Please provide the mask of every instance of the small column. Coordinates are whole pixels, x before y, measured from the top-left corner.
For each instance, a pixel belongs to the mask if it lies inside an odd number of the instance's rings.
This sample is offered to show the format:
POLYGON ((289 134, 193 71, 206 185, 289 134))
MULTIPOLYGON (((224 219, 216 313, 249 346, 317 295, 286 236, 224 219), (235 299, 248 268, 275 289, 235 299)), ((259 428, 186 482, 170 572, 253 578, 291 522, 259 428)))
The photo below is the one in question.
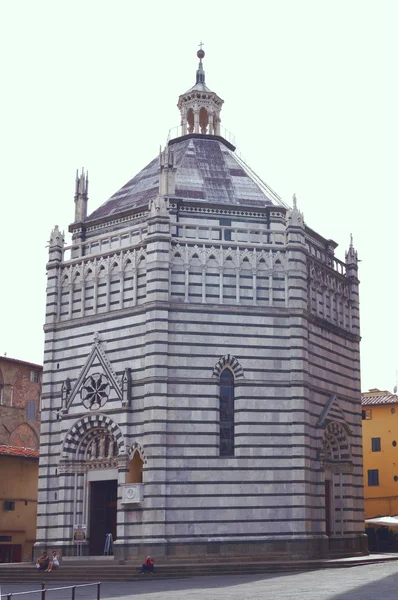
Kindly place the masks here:
POLYGON ((58 281, 57 290, 57 300, 56 317, 56 321, 59 322, 60 321, 61 313, 61 308, 62 290, 62 286, 60 280, 58 281))
POLYGON ((96 276, 94 276, 93 280, 94 284, 93 297, 93 313, 95 314, 97 313, 98 293, 98 277, 96 276))
POLYGON ((120 288, 119 305, 122 310, 124 307, 124 273, 122 269, 120 271, 120 288))
POLYGON ((327 319, 328 315, 327 314, 327 287, 328 286, 324 285, 322 287, 322 293, 323 311, 323 318, 326 319, 327 319))
POLYGON ((253 305, 257 305, 257 274, 255 269, 252 270, 253 280, 253 305))
POLYGON ((69 285, 69 300, 68 315, 68 319, 71 319, 73 314, 73 298, 74 286, 72 280, 71 283, 69 285))
POLYGON ((185 270, 185 274, 184 289, 185 293, 184 302, 188 303, 189 301, 189 264, 186 263, 184 266, 185 270))
POLYGON ((136 306, 137 304, 137 299, 138 279, 138 270, 136 266, 133 271, 133 306, 136 306))
POLYGON ((236 288, 236 304, 240 304, 240 268, 238 267, 235 268, 236 288))
POLYGON ((211 135, 213 134, 214 127, 213 124, 213 114, 210 112, 208 112, 208 134, 211 135))
POLYGON ((322 290, 318 285, 316 288, 316 313, 319 317, 321 313, 320 306, 322 291, 322 290))
POLYGON ((270 271, 268 279, 269 285, 269 306, 272 306, 273 304, 273 276, 272 271, 270 271))
POLYGON ((110 296, 111 280, 111 276, 108 272, 106 279, 106 312, 109 312, 110 308, 110 296))
POLYGON ((202 267, 202 303, 206 303, 206 267, 204 264, 202 267))
POLYGON ((184 110, 181 115, 182 119, 181 120, 181 131, 183 136, 187 134, 187 115, 186 110, 184 110))
POLYGON ((288 274, 286 271, 284 276, 285 292, 285 306, 288 307, 289 305, 289 281, 288 274))
POLYGON ((222 304, 223 304, 223 267, 220 267, 219 270, 219 303, 222 304))
POLYGON ((171 301, 172 293, 172 263, 170 263, 168 274, 168 284, 169 294, 169 298, 171 301))
POLYGON ((82 264, 82 270, 81 289, 81 316, 84 317, 85 315, 85 285, 84 268, 82 264))
POLYGON ((199 118, 199 111, 198 107, 195 107, 194 112, 194 132, 196 133, 200 133, 199 118))

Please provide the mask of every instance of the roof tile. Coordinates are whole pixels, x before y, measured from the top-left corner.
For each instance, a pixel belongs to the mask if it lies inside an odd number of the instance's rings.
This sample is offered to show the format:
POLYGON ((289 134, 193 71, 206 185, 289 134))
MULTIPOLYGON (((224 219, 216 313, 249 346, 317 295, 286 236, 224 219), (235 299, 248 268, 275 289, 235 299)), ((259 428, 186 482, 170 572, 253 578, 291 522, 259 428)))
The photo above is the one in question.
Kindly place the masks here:
MULTIPOLYGON (((262 207, 282 204, 281 199, 268 188, 233 151, 220 140, 203 136, 183 139, 173 142, 176 170, 176 197, 186 200, 200 200, 204 202, 231 206, 262 207)), ((87 222, 107 217, 136 208, 147 208, 150 201, 156 198, 159 189, 158 158, 154 158, 146 167, 87 218, 87 222)))
POLYGON ((35 458, 39 458, 39 451, 36 449, 6 445, 0 445, 0 455, 5 455, 19 457, 17 456, 30 458, 31 457, 35 458))
POLYGON ((387 405, 398 404, 398 396, 394 394, 384 391, 377 390, 377 392, 369 392, 362 394, 362 400, 361 402, 362 406, 379 405, 387 405))

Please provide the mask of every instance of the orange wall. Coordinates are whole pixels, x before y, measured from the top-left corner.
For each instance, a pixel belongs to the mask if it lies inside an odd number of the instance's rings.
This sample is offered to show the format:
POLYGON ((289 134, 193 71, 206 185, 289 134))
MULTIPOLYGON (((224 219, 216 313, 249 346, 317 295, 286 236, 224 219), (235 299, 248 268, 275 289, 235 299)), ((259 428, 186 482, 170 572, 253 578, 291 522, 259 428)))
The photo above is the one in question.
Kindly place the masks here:
POLYGON ((12 536, 12 544, 22 544, 22 561, 28 561, 32 560, 32 547, 35 541, 36 533, 36 524, 38 481, 38 459, 30 459, 4 456, 0 456, 0 536, 12 536), (4 500, 15 501, 15 511, 4 511, 4 500))
POLYGON ((363 420, 363 452, 364 474, 365 518, 398 514, 398 479, 394 482, 394 476, 398 476, 398 405, 377 405, 373 406, 363 406, 362 410, 371 410, 372 416, 371 420, 363 420), (379 469, 379 486, 368 486, 368 469, 379 469), (372 452, 371 438, 381 438, 381 452, 372 452), (395 440, 397 445, 393 446, 395 440))

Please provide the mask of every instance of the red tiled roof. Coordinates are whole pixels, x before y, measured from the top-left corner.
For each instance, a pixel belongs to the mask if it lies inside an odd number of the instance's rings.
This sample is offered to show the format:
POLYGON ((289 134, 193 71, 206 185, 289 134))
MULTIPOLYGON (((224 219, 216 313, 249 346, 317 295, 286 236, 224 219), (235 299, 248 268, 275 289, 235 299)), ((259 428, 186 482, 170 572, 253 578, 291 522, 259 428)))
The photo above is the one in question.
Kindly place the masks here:
POLYGON ((369 392, 363 393, 361 402, 362 406, 375 405, 387 405, 398 404, 398 396, 387 391, 377 390, 376 389, 369 392))
POLYGON ((18 359, 17 359, 2 355, 1 357, 0 355, 0 361, 2 360, 22 364, 29 366, 34 367, 39 370, 43 370, 43 366, 38 364, 18 359))
POLYGON ((0 445, 0 455, 17 456, 31 458, 39 458, 39 451, 36 449, 21 447, 12 446, 6 445, 0 445))

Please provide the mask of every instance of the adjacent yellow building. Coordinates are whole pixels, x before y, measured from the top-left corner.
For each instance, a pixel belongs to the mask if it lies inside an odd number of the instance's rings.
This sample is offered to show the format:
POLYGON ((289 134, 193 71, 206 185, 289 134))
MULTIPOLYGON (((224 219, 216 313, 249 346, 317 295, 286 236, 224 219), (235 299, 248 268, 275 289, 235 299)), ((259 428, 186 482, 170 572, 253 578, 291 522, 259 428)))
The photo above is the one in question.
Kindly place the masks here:
POLYGON ((19 562, 32 560, 32 551, 36 536, 36 524, 39 451, 34 449, 0 445, 0 509, 0 562, 19 562))
POLYGON ((11 562, 31 561, 36 535, 36 527, 38 483, 40 408, 42 366, 0 355, 0 563, 11 562))
POLYGON ((398 514, 398 396, 378 389, 372 389, 362 395, 363 452, 364 478, 365 518, 398 514))

